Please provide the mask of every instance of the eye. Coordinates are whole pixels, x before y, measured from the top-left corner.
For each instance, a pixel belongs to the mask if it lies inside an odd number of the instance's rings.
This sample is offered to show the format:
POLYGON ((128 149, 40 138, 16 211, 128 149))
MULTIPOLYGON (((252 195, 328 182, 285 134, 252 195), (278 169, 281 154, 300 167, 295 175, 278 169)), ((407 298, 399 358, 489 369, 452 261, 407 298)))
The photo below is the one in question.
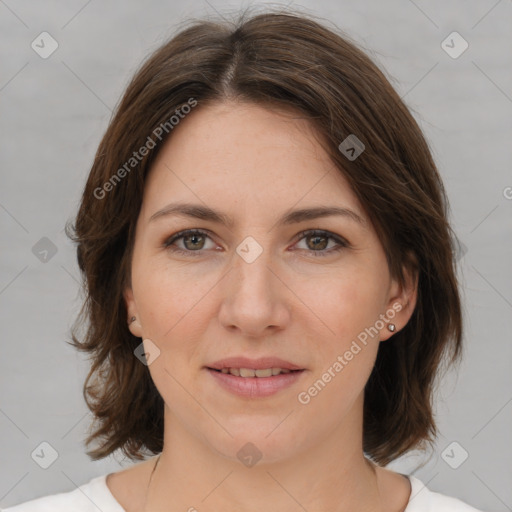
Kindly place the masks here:
POLYGON ((321 230, 307 230, 300 233, 298 236, 299 241, 308 239, 312 241, 311 245, 306 242, 306 250, 312 253, 316 257, 325 257, 335 252, 337 252, 345 248, 349 247, 349 243, 342 238, 327 231, 321 230), (329 244, 328 240, 332 240, 336 243, 334 247, 331 246, 330 250, 325 250, 329 244))
MULTIPOLYGON (((200 256, 203 250, 214 248, 205 246, 206 241, 211 239, 208 232, 198 229, 181 231, 173 235, 164 241, 163 247, 175 253, 187 256, 200 256), (179 247, 175 242, 183 241, 184 248, 179 247)), ((324 257, 350 246, 348 242, 342 238, 330 232, 322 230, 306 230, 297 235, 298 241, 307 240, 312 240, 312 244, 307 244, 305 250, 312 253, 316 257, 324 257), (335 241, 335 245, 328 250, 329 240, 335 241)))
POLYGON ((199 229, 195 229, 193 230, 188 230, 180 231, 164 241, 163 246, 169 250, 177 254, 197 256, 201 255, 201 251, 204 249, 206 238, 211 240, 207 232, 199 229), (176 246, 175 242, 183 240, 184 245, 184 249, 176 246))

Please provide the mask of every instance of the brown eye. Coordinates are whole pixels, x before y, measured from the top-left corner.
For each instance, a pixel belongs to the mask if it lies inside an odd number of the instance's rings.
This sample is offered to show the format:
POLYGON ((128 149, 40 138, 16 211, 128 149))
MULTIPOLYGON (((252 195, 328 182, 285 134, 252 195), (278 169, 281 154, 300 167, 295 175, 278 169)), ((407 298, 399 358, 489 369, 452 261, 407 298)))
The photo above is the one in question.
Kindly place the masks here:
POLYGON ((319 235, 310 235, 306 237, 305 238, 310 240, 311 242, 310 246, 308 243, 309 248, 313 250, 322 250, 326 248, 328 244, 328 241, 329 237, 327 237, 319 235))
POLYGON ((207 239, 211 239, 207 232, 195 229, 197 230, 187 230, 176 233, 166 240, 164 241, 163 246, 167 249, 173 252, 185 255, 200 256, 203 249, 208 249, 205 247, 207 239), (183 242, 182 247, 179 247, 176 242, 181 241, 183 242))
POLYGON ((302 232, 298 235, 299 241, 306 240, 306 251, 313 254, 315 256, 327 256, 344 248, 349 247, 349 243, 342 238, 329 232, 320 230, 310 230, 302 232), (325 250, 328 248, 330 239, 336 244, 328 250, 325 250))
POLYGON ((205 236, 197 233, 192 233, 194 234, 189 234, 182 237, 183 238, 185 247, 189 250, 202 249, 205 241, 205 236))

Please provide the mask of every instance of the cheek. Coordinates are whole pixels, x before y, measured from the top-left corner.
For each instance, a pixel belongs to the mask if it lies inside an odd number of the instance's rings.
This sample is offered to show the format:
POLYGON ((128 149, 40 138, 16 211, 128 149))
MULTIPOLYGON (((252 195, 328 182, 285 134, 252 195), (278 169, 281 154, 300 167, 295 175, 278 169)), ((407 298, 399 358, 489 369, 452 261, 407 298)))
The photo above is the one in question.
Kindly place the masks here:
POLYGON ((145 336, 154 339, 167 346, 184 337, 194 339, 194 331, 200 332, 202 323, 208 319, 206 310, 208 293, 215 285, 219 277, 207 272, 199 276, 193 265, 169 266, 165 260, 145 265, 140 265, 134 272, 134 289, 137 299, 137 305, 143 324, 145 336))
POLYGON ((212 290, 219 279, 206 275, 198 278, 197 272, 193 274, 184 266, 170 269, 166 263, 155 263, 144 266, 134 267, 133 278, 133 286, 143 329, 143 337, 151 340, 159 349, 159 355, 149 367, 152 379, 167 405, 172 404, 172 414, 184 415, 191 414, 201 415, 201 410, 191 396, 197 396, 198 392, 194 390, 194 385, 191 368, 199 367, 204 356, 201 350, 201 343, 211 315, 211 303, 208 292, 212 290))
POLYGON ((385 300, 386 283, 383 277, 379 277, 378 272, 373 272, 367 267, 358 267, 354 266, 348 271, 337 274, 333 272, 324 278, 307 282, 297 294, 308 298, 307 303, 315 314, 320 324, 324 326, 322 330, 326 336, 322 337, 320 349, 327 347, 329 352, 339 352, 349 345, 362 332, 374 325, 382 311, 385 300))
POLYGON ((357 286, 346 286, 334 293, 323 295, 323 320, 335 333, 316 338, 314 349, 315 354, 315 363, 311 376, 300 391, 301 393, 297 398, 308 418, 322 418, 322 426, 318 425, 320 429, 334 428, 342 418, 347 417, 357 400, 361 397, 374 365, 379 345, 378 337, 372 338, 360 336, 366 327, 374 322, 368 295, 362 293, 357 286))
POLYGON ((314 371, 309 382, 313 387, 305 391, 322 414, 327 414, 329 409, 335 407, 340 415, 348 408, 363 390, 374 364, 379 345, 379 336, 375 334, 374 326, 380 315, 384 298, 385 283, 378 273, 369 271, 369 267, 354 267, 348 272, 316 281, 316 286, 307 285, 309 290, 302 289, 301 293, 309 298, 308 304, 317 316, 316 324, 321 326, 312 338, 312 351, 315 355, 314 371))

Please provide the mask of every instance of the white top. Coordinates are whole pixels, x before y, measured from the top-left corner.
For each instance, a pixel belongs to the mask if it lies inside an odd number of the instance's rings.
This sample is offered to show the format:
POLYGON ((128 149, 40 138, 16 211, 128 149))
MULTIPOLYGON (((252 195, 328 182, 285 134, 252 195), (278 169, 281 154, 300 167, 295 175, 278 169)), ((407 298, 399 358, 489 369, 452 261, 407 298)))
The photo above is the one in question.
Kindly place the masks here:
MULTIPOLYGON (((73 491, 50 495, 31 500, 7 509, 3 509, 3 512, 97 512, 126 512, 124 508, 116 501, 106 483, 107 474, 94 478, 73 491)), ((482 512, 455 498, 431 491, 416 477, 404 475, 409 478, 411 485, 411 494, 405 512, 482 512)))

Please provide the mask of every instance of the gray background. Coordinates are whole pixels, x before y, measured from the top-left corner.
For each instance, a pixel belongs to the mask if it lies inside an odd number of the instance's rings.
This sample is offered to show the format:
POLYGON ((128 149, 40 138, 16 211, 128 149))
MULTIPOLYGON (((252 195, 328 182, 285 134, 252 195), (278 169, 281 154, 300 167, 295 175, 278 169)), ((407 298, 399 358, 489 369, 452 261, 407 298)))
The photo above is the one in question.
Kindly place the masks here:
MULTIPOLYGON (((0 0, 0 50, 1 160, 0 217, 1 228, 0 317, 1 332, 0 389, 0 505, 6 507, 39 496, 71 490, 96 476, 130 464, 121 455, 97 462, 89 461, 82 443, 91 419, 80 392, 88 367, 85 359, 64 343, 80 304, 78 273, 73 246, 63 234, 64 222, 73 216, 97 146, 126 83, 144 57, 168 38, 186 16, 226 15, 245 4, 217 1, 165 2, 109 1, 36 2, 0 0), (30 46, 42 31, 48 31, 60 46, 51 56, 44 60, 30 46), (60 454, 54 464, 44 471, 30 456, 44 440, 60 454), (43 236, 51 240, 58 252, 41 262, 32 249, 43 236)), ((301 2, 302 9, 332 21, 362 45, 384 70, 423 128, 445 181, 451 203, 453 225, 462 243, 461 272, 466 317, 465 358, 458 371, 448 373, 441 383, 436 406, 440 435, 431 458, 412 453, 388 467, 417 476, 433 490, 458 497, 485 511, 512 511, 512 380, 511 369, 512 248, 511 225, 512 193, 511 156, 512 148, 512 1, 340 1, 319 0, 301 2), (440 43, 455 30, 469 43, 468 49, 455 60, 444 51, 440 43), (447 464, 461 461, 465 449, 470 457, 455 470, 447 464), (458 442, 453 451, 443 452, 453 442, 458 442)))

